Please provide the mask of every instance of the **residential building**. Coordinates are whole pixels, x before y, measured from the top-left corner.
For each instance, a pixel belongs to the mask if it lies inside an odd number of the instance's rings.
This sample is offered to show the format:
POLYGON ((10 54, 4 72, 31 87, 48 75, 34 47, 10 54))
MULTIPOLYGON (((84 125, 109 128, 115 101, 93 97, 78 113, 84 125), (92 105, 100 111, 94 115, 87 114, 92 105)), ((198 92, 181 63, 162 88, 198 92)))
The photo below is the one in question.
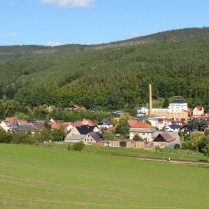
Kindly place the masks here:
POLYGON ((200 116, 204 114, 204 110, 203 106, 196 106, 193 110, 193 116, 200 116))
POLYGON ((130 127, 129 132, 129 139, 131 140, 133 139, 135 135, 137 135, 148 142, 151 142, 152 140, 152 135, 156 130, 156 128, 155 128, 149 124, 142 122, 138 122, 136 123, 130 127))

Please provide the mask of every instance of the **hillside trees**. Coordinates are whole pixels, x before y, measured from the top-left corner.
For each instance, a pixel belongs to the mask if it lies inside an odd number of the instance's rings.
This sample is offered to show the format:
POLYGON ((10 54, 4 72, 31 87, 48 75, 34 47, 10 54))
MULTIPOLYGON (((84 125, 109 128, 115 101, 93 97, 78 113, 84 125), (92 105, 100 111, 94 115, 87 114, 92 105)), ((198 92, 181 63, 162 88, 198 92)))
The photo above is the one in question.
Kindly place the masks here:
POLYGON ((97 50, 85 50, 74 53, 46 54, 43 56, 33 56, 0 64, 0 80, 2 86, 0 96, 4 95, 9 99, 13 99, 18 102, 21 107, 28 106, 31 108, 46 105, 48 106, 53 105, 57 107, 66 108, 71 104, 78 104, 87 108, 96 107, 105 110, 115 110, 139 106, 148 102, 148 86, 151 82, 153 86, 153 99, 164 98, 179 95, 185 98, 189 102, 189 106, 193 107, 199 103, 204 106, 208 104, 209 70, 208 48, 209 44, 208 39, 193 40, 170 42, 156 42, 129 46, 108 48, 97 50))

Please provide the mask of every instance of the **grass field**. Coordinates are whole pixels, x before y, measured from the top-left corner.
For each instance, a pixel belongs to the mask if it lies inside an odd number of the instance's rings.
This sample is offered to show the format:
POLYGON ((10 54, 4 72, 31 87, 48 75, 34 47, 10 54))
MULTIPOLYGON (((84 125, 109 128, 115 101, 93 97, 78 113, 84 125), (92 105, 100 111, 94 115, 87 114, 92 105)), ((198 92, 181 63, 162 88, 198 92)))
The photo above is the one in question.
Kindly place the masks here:
MULTIPOLYGON (((206 157, 201 153, 188 150, 183 150, 167 149, 162 149, 157 151, 155 150, 150 151, 146 150, 138 149, 131 149, 114 147, 110 147, 100 146, 101 147, 95 146, 85 146, 83 150, 85 152, 93 152, 110 155, 116 155, 131 156, 149 158, 153 158, 168 159, 168 158, 180 160, 201 161, 206 161, 206 157)), ((54 143, 40 143, 39 146, 47 147, 57 149, 67 149, 67 143, 56 143, 52 142, 54 143)))
POLYGON ((131 208, 150 209, 191 209, 196 208, 205 209, 209 208, 208 190, 209 182, 209 168, 184 165, 179 165, 162 162, 152 162, 122 157, 103 155, 90 152, 83 152, 69 151, 66 149, 56 149, 37 146, 15 145, 0 144, 0 208, 3 209, 15 208, 20 209, 43 209, 47 208, 52 209, 80 209, 78 208, 87 209, 108 209, 106 208, 115 209, 131 208))

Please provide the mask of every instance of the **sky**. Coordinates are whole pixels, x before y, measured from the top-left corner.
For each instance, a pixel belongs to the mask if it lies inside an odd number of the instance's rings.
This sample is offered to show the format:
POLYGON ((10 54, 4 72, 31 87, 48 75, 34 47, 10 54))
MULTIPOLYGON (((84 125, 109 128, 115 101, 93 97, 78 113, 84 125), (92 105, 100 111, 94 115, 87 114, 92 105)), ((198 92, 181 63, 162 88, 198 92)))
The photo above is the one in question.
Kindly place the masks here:
POLYGON ((195 27, 201 28, 209 26, 209 16, 208 12, 209 4, 209 0, 0 0, 0 46, 11 45, 35 45, 54 46, 68 44, 98 44, 124 40, 170 30, 195 27))

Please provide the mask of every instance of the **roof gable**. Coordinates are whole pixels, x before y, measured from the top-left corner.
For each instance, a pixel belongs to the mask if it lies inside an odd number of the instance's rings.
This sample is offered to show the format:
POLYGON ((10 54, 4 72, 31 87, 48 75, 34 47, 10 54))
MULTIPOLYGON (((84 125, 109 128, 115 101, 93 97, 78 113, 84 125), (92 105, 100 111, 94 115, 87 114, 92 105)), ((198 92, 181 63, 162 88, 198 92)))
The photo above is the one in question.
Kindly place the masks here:
POLYGON ((159 133, 158 135, 153 141, 157 142, 158 140, 159 142, 159 139, 164 141, 165 142, 170 142, 175 140, 175 138, 170 135, 170 134, 166 132, 161 132, 163 133, 159 133))
POLYGON ((95 132, 90 132, 89 135, 97 142, 101 141, 103 139, 95 132))

